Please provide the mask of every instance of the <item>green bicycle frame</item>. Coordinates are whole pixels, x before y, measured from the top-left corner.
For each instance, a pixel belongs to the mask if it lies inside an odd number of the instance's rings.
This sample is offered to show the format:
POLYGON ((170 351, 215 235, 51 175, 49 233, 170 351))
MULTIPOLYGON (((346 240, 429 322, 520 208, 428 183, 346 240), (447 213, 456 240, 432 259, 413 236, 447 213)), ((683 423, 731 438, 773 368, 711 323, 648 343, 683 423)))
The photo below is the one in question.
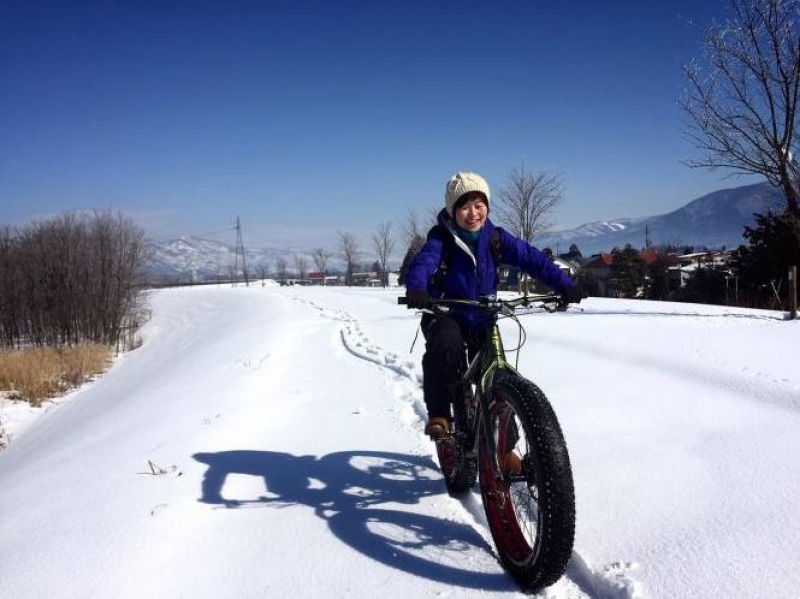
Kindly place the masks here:
POLYGON ((474 440, 476 447, 479 437, 479 432, 482 427, 484 432, 492 461, 493 476, 497 479, 502 479, 502 473, 498 458, 496 441, 491 432, 491 420, 489 410, 489 398, 494 376, 498 370, 506 370, 518 376, 519 372, 507 362, 500 334, 497 316, 493 316, 486 326, 486 341, 483 348, 475 355, 464 376, 465 383, 470 384, 475 380, 476 390, 476 397, 479 405, 480 421, 474 432, 474 440))
MULTIPOLYGON (((479 414, 477 418, 469 424, 471 430, 464 432, 472 438, 471 452, 477 452, 481 429, 485 432, 487 445, 490 452, 494 479, 502 479, 502 474, 497 453, 497 444, 491 432, 491 419, 489 411, 490 394, 495 374, 502 369, 516 376, 521 376, 518 371, 507 362, 501 338, 498 321, 502 306, 512 309, 521 306, 528 306, 535 302, 542 302, 545 310, 553 312, 558 308, 548 308, 547 303, 554 303, 559 300, 559 296, 552 294, 530 296, 526 295, 511 301, 496 300, 498 298, 484 298, 480 301, 455 299, 433 300, 432 303, 444 306, 472 306, 481 308, 491 315, 485 326, 485 342, 470 362, 462 379, 465 389, 475 387, 475 397, 479 414)), ((405 298, 398 298, 398 303, 407 304, 405 298)))

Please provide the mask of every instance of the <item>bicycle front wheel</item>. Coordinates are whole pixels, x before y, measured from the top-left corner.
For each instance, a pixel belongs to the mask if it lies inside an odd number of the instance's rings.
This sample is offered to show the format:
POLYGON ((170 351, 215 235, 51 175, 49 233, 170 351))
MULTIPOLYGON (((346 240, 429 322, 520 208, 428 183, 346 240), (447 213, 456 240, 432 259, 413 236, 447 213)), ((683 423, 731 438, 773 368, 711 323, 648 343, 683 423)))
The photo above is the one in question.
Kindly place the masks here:
POLYGON ((502 371, 497 373, 492 386, 490 408, 491 434, 495 441, 502 477, 495 478, 485 431, 481 436, 479 458, 480 486, 487 519, 499 555, 504 566, 525 590, 536 591, 554 583, 563 575, 573 549, 575 522, 575 503, 572 473, 565 441, 555 414, 543 392, 534 384, 519 376, 502 371))

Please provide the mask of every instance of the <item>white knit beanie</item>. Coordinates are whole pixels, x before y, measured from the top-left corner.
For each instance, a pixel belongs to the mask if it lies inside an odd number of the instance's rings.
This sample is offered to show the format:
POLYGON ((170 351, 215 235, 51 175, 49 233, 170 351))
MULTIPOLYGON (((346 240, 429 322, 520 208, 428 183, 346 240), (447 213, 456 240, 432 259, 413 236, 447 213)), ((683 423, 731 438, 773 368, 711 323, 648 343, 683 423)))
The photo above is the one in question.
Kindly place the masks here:
POLYGON ((448 214, 453 218, 453 209, 459 198, 463 195, 470 192, 480 192, 486 197, 487 207, 489 206, 490 194, 489 187, 486 181, 478 174, 469 172, 458 172, 451 177, 447 183, 445 193, 445 207, 448 214))

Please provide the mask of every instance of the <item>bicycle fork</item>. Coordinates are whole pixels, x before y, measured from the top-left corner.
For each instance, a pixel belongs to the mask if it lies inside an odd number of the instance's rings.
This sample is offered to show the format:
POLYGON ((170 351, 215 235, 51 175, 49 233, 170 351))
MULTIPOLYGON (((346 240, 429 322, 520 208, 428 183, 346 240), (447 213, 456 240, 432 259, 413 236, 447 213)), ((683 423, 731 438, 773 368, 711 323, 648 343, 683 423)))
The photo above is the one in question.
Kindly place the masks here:
POLYGON ((484 350, 479 351, 470 364, 463 378, 465 385, 471 388, 472 380, 476 381, 476 391, 479 419, 474 424, 475 428, 473 436, 474 441, 473 446, 479 448, 481 428, 484 433, 491 462, 493 479, 502 481, 503 475, 497 449, 497 443, 492 430, 489 396, 495 371, 502 366, 507 367, 498 328, 495 326, 490 329, 490 342, 487 346, 492 349, 492 354, 487 360, 484 350), (479 367, 482 371, 479 379, 477 374, 479 367))
POLYGON ((504 478, 497 453, 497 443, 492 432, 492 420, 489 408, 489 390, 491 386, 493 375, 496 368, 496 363, 491 363, 478 380, 476 374, 483 361, 484 350, 480 350, 472 361, 464 375, 464 387, 472 389, 472 381, 475 381, 475 400, 477 404, 477 419, 472 422, 472 451, 476 453, 480 446, 481 430, 485 436, 492 467, 492 476, 496 481, 504 478))

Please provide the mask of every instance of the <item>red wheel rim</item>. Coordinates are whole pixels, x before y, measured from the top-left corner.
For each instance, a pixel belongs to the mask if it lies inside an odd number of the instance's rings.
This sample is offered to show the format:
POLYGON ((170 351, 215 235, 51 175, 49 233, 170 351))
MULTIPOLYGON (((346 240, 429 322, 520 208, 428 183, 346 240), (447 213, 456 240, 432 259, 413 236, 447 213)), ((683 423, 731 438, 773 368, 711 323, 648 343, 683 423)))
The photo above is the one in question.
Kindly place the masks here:
POLYGON ((538 547, 538 497, 531 473, 530 460, 525 458, 528 454, 524 434, 514 447, 510 445, 515 436, 512 432, 513 427, 521 431, 520 423, 515 423, 514 411, 506 402, 496 401, 492 406, 490 413, 492 429, 502 470, 505 470, 504 457, 507 452, 514 450, 523 457, 524 468, 523 475, 509 477, 506 471, 501 480, 494 479, 486 438, 482 439, 480 455, 480 478, 485 510, 489 524, 499 551, 505 558, 520 566, 529 562, 535 557, 538 547))
POLYGON ((437 452, 442 473, 445 479, 449 479, 453 476, 456 464, 457 454, 457 449, 453 439, 447 439, 436 443, 437 452))

